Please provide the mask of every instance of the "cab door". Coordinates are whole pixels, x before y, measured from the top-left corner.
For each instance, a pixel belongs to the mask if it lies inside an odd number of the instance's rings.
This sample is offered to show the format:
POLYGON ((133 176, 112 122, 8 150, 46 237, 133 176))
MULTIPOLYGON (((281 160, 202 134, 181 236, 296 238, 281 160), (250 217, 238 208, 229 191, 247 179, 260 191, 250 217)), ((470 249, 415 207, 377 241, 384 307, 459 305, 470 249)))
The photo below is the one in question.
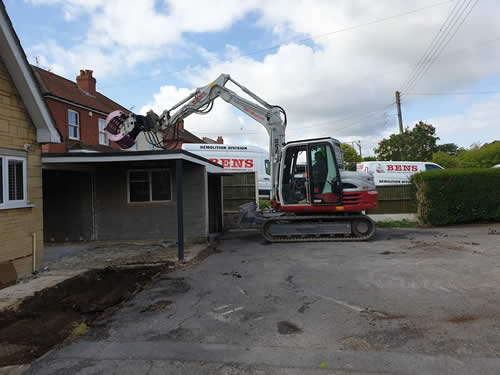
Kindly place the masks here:
POLYGON ((307 144, 299 144, 295 145, 288 145, 285 149, 280 168, 280 195, 282 205, 310 205, 309 172, 309 154, 307 144))
POLYGON ((339 169, 337 164, 337 160, 331 143, 327 142, 321 142, 319 143, 312 143, 308 144, 308 155, 310 176, 309 187, 311 194, 311 203, 314 205, 338 205, 342 203, 342 187, 339 169))

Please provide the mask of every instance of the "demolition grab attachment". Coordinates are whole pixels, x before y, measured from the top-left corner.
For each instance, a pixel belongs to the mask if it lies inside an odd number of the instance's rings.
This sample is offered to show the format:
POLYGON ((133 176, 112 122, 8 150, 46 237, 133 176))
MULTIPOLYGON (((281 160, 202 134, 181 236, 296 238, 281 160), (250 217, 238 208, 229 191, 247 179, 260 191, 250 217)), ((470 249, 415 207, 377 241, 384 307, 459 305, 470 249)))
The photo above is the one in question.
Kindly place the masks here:
MULTIPOLYGON (((104 129, 108 139, 118 144, 123 149, 127 149, 133 146, 136 142, 136 138, 141 132, 145 132, 147 141, 157 147, 166 148, 170 148, 165 142, 160 140, 156 134, 159 130, 158 121, 158 116, 153 112, 148 112, 146 116, 138 115, 132 113, 128 114, 120 110, 117 110, 112 112, 107 116, 104 129), (151 136, 155 138, 151 138, 151 142, 148 141, 151 136)), ((174 130, 178 130, 176 126, 174 130)))

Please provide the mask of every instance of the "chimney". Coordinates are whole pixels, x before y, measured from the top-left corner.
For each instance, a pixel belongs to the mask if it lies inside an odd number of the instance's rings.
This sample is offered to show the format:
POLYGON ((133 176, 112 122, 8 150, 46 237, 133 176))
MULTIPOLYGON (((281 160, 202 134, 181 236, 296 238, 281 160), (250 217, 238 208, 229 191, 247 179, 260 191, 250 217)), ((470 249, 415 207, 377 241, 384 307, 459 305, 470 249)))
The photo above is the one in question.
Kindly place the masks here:
POLYGON ((218 136, 217 140, 217 144, 224 144, 224 140, 222 136, 218 136))
POLYGON ((78 87, 90 94, 94 96, 96 95, 96 80, 92 75, 93 71, 91 70, 80 70, 80 75, 76 77, 76 79, 78 87))

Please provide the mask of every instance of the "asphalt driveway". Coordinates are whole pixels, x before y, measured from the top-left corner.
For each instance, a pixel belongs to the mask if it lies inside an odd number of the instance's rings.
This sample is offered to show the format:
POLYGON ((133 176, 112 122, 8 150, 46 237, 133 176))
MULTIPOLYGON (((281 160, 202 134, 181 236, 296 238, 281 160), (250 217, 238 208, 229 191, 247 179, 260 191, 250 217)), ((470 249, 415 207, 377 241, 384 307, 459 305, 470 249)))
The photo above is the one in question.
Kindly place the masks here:
POLYGON ((356 243, 266 244, 254 232, 233 233, 226 236, 219 247, 220 251, 196 265, 164 275, 112 316, 101 320, 79 339, 50 353, 34 364, 27 374, 311 374, 375 373, 430 374, 500 374, 500 224, 431 229, 381 229, 373 241, 356 243))

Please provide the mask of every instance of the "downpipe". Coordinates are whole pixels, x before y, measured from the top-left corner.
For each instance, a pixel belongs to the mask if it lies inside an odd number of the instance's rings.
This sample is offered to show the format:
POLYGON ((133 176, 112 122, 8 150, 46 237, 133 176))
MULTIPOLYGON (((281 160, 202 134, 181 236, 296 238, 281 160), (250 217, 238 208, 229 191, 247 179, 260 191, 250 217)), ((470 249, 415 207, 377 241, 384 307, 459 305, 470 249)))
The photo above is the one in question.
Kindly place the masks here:
POLYGON ((37 252, 36 241, 36 232, 32 232, 32 273, 36 273, 36 256, 37 252))

